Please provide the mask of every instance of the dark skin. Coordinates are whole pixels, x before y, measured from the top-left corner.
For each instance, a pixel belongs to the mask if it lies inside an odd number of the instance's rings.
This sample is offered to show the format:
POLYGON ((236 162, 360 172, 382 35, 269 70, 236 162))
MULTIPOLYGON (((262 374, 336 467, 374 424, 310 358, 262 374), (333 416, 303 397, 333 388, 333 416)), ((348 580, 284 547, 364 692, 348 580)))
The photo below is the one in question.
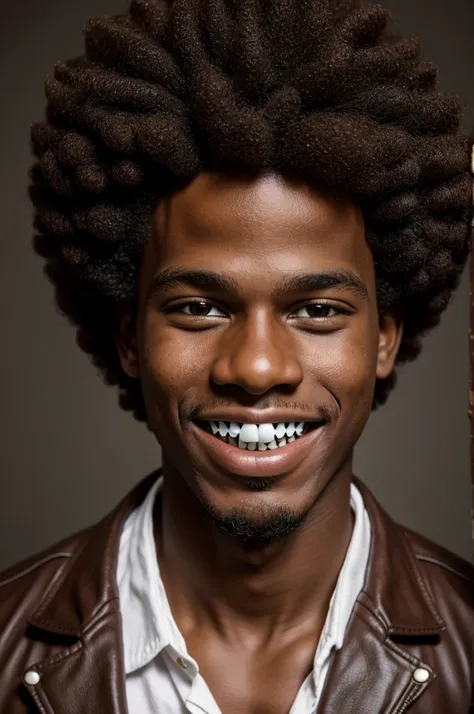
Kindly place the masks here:
POLYGON ((349 198, 271 174, 253 180, 205 173, 156 209, 151 238, 143 253, 140 269, 137 316, 125 315, 117 343, 124 371, 141 380, 151 428, 162 447, 164 487, 154 518, 158 559, 171 609, 191 654, 222 712, 240 714, 256 711, 286 714, 310 671, 332 594, 350 542, 353 525, 350 503, 353 451, 371 411, 375 380, 391 374, 402 334, 402 324, 392 314, 378 315, 373 260, 365 239, 363 213, 349 198), (310 419, 323 411, 327 417, 313 451, 268 488, 250 489, 246 481, 220 470, 191 430, 190 418, 216 408, 243 407, 259 410, 280 409, 288 413, 294 405, 310 419), (232 536, 210 520, 209 513, 237 513, 256 525, 272 521, 283 510, 305 518, 289 535, 259 543, 232 536), (232 291, 179 283, 158 287, 152 281, 166 268, 176 268, 222 273, 234 280, 232 291), (332 272, 355 276, 356 280, 307 290, 293 288, 275 295, 275 289, 286 277, 332 272), (199 308, 189 308, 189 302, 197 301, 199 308))

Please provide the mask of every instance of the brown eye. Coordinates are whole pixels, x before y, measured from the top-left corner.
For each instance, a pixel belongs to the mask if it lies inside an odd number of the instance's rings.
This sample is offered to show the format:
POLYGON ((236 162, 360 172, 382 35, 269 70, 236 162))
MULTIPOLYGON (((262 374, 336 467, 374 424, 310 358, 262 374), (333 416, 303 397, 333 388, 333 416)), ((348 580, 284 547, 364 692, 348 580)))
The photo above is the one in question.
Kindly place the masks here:
POLYGON ((346 314, 343 310, 326 303, 311 303, 300 308, 293 314, 297 317, 300 317, 314 319, 328 319, 336 316, 340 314, 346 314), (307 314, 297 314, 301 312, 306 311, 307 314))
POLYGON ((193 300, 195 301, 190 301, 169 307, 166 311, 168 313, 176 313, 196 317, 221 317, 223 314, 216 307, 206 300, 193 300), (218 314, 210 314, 210 310, 215 310, 218 314))
POLYGON ((204 301, 194 302, 190 303, 185 307, 189 307, 189 314, 196 316, 207 316, 212 307, 210 304, 204 301))

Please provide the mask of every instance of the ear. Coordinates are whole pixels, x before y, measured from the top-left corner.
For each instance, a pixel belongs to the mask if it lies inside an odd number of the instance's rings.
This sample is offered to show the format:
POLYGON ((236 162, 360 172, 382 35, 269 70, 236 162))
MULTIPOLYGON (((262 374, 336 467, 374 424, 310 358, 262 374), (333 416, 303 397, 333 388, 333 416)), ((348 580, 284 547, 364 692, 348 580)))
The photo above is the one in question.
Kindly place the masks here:
POLYGON ((403 334, 403 322, 400 316, 393 313, 383 313, 379 318, 379 340, 376 375, 378 379, 384 379, 388 377, 393 370, 397 354, 399 349, 403 334))
POLYGON ((129 377, 135 378, 139 378, 139 365, 137 341, 136 328, 136 316, 132 311, 128 311, 119 318, 116 333, 114 338, 122 368, 129 377))

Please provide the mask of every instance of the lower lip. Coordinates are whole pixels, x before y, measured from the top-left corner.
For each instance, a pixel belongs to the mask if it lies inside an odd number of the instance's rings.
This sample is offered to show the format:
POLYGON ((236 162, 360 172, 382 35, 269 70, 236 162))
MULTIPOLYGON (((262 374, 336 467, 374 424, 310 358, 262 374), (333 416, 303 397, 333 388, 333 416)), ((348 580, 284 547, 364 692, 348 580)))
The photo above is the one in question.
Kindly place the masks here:
POLYGON ((323 426, 317 427, 297 438, 292 442, 276 449, 261 451, 250 451, 228 444, 222 440, 197 426, 194 422, 190 422, 194 433, 209 454, 210 458, 221 468, 239 476, 251 477, 278 476, 288 472, 296 468, 309 452, 313 450, 323 430, 323 426))

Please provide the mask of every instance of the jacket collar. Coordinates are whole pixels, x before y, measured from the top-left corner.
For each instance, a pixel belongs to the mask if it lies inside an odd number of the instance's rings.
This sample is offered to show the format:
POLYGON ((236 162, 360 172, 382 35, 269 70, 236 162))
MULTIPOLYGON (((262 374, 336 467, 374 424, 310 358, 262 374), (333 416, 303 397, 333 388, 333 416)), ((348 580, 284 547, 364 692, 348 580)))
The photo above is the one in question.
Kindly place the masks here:
POLYGON ((385 627, 388 636, 400 636, 439 635, 446 627, 428 587, 404 528, 394 522, 378 502, 370 490, 355 476, 355 482, 361 492, 370 519, 372 530, 371 548, 363 595, 365 602, 371 603, 373 613, 385 627))
MULTIPOLYGON (((143 480, 123 499, 113 511, 96 525, 84 531, 74 538, 71 556, 48 598, 42 602, 29 620, 31 625, 53 633, 79 638, 97 613, 109 602, 118 598, 118 591, 115 577, 120 537, 123 525, 130 512, 142 502, 152 485, 161 474, 160 468, 143 480)), ((446 627, 430 594, 404 530, 390 518, 367 487, 355 476, 354 481, 362 494, 371 524, 372 539, 365 584, 360 598, 373 613, 388 635, 439 635, 446 627)))
MULTIPOLYGON (((142 503, 152 485, 161 473, 160 469, 145 478, 101 521, 71 538, 71 555, 58 579, 47 597, 28 620, 30 625, 55 634, 79 638, 94 618, 108 603, 118 598, 118 589, 115 576, 116 571, 120 538, 124 523, 131 511, 142 503)), ((60 550, 64 552, 64 542, 60 550)))

